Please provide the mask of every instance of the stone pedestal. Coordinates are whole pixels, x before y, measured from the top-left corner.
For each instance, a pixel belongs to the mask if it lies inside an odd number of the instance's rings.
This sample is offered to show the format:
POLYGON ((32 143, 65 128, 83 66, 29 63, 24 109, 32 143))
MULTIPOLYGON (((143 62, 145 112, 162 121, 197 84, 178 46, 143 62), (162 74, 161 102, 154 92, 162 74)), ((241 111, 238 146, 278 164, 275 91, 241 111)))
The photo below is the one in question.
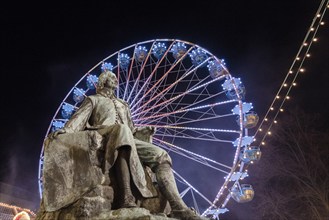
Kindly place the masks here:
MULTIPOLYGON (((103 171, 101 167, 104 160, 104 152, 102 152, 102 136, 95 131, 83 131, 70 134, 62 134, 53 140, 45 140, 45 147, 43 177, 44 185, 43 198, 37 215, 36 220, 73 220, 96 219, 108 220, 117 219, 127 220, 132 219, 147 220, 159 220, 170 219, 165 216, 170 213, 170 207, 168 202, 158 189, 156 180, 150 168, 144 167, 145 176, 148 190, 152 193, 153 197, 147 198, 143 198, 135 186, 132 190, 139 208, 119 209, 121 194, 112 168, 109 173, 103 171), (154 213, 163 213, 162 216, 154 213)), ((140 139, 146 134, 142 133, 140 139)))
POLYGON ((150 211, 144 208, 121 208, 123 209, 113 210, 108 212, 104 212, 99 215, 95 217, 95 219, 110 220, 178 220, 174 218, 165 217, 167 216, 163 214, 159 214, 155 215, 156 214, 151 214, 150 211))
POLYGON ((87 193, 81 198, 74 203, 68 206, 52 212, 47 212, 44 207, 43 200, 41 203, 40 209, 37 215, 36 220, 60 220, 65 219, 72 220, 89 219, 93 219, 101 213, 106 212, 112 208, 111 206, 113 201, 113 189, 109 186, 105 186, 99 185, 87 193))

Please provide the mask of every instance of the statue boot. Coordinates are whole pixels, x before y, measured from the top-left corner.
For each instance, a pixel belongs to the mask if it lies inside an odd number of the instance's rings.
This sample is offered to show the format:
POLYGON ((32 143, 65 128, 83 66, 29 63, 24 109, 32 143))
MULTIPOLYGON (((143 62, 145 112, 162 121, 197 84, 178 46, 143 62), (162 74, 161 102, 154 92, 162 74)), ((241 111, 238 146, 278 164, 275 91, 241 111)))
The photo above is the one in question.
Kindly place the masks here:
POLYGON ((177 218, 183 220, 205 220, 208 218, 204 218, 200 216, 194 211, 190 208, 186 206, 186 205, 180 196, 176 184, 173 173, 169 164, 165 163, 157 166, 155 170, 156 177, 159 187, 160 192, 161 192, 168 201, 170 205, 172 210, 170 216, 170 217, 177 218))
POLYGON ((119 149, 119 152, 115 167, 116 174, 116 178, 117 178, 120 191, 122 196, 121 198, 122 200, 120 204, 120 208, 128 208, 137 207, 136 203, 135 202, 135 198, 132 193, 131 186, 131 182, 129 166, 128 167, 129 150, 126 148, 122 148, 124 149, 119 149))

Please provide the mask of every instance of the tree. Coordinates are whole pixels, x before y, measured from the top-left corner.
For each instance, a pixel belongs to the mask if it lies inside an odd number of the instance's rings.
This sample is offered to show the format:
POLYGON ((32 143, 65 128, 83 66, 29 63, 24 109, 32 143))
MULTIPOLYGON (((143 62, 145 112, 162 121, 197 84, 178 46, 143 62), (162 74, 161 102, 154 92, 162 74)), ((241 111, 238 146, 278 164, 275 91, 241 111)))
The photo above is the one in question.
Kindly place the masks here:
POLYGON ((329 219, 329 135, 328 128, 321 126, 321 118, 313 115, 308 115, 297 109, 286 114, 281 123, 272 130, 273 135, 267 139, 268 143, 262 149, 262 157, 256 166, 249 168, 255 177, 252 181, 256 194, 254 199, 251 204, 257 219, 309 219, 316 220, 329 219))

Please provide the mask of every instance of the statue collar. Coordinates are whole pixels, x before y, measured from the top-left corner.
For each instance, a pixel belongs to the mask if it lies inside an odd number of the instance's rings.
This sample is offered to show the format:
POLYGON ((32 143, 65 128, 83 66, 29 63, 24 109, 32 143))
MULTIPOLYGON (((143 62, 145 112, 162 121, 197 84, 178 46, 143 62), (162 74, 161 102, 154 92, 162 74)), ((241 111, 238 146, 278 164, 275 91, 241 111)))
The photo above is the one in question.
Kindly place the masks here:
POLYGON ((105 97, 112 98, 116 98, 114 92, 114 90, 106 88, 104 88, 102 89, 97 91, 97 94, 99 94, 105 97))

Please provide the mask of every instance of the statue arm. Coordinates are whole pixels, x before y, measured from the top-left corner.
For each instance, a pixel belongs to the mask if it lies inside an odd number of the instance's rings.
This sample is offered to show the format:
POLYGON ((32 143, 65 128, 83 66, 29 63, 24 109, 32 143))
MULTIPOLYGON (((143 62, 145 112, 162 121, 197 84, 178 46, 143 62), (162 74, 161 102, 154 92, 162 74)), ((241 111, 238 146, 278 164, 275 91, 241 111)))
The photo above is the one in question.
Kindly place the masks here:
POLYGON ((126 102, 127 108, 128 106, 127 113, 128 125, 134 136, 136 138, 143 141, 148 142, 152 142, 152 135, 155 133, 156 129, 155 127, 151 126, 136 127, 132 119, 131 114, 131 113, 128 102, 127 104, 126 102))
POLYGON ((84 130, 88 122, 91 115, 93 109, 93 105, 92 102, 88 96, 81 105, 79 109, 73 114, 69 121, 65 124, 64 128, 65 132, 70 133, 71 133, 84 130))
POLYGON ((87 123, 92 112, 93 106, 91 100, 88 98, 86 98, 79 108, 67 122, 63 128, 57 130, 49 135, 50 138, 56 138, 58 135, 66 133, 73 133, 77 131, 81 131, 85 129, 87 123))
POLYGON ((126 102, 127 106, 127 113, 128 125, 132 132, 134 134, 136 130, 136 128, 133 121, 131 116, 131 112, 129 106, 128 102, 127 104, 126 102))

